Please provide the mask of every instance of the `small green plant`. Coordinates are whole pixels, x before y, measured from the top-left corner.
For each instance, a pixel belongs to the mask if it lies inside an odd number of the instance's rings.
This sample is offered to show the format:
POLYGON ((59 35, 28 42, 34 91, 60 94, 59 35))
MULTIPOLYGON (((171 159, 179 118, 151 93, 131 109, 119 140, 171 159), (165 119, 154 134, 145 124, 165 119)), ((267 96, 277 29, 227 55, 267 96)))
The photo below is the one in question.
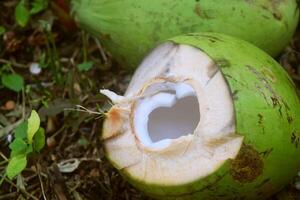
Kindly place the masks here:
POLYGON ((11 64, 6 64, 2 66, 0 67, 2 67, 0 71, 0 77, 2 85, 7 88, 13 91, 17 92, 21 91, 24 85, 24 81, 23 77, 16 73, 14 71, 10 65, 11 64))
POLYGON ((88 37, 87 35, 83 30, 82 34, 83 52, 83 62, 77 65, 77 69, 81 72, 84 71, 88 71, 93 67, 94 63, 93 61, 88 61, 87 45, 88 37))
POLYGON ((19 174, 24 170, 27 164, 27 158, 29 154, 34 153, 38 153, 44 147, 45 143, 45 133, 44 129, 40 125, 40 119, 36 111, 32 110, 30 117, 19 125, 14 131, 15 138, 9 146, 11 151, 10 156, 6 170, 6 176, 10 179, 12 179, 19 174))
POLYGON ((93 61, 85 61, 87 62, 83 62, 77 65, 77 67, 79 71, 86 71, 90 70, 93 66, 94 62, 93 64, 93 61))
POLYGON ((15 19, 19 26, 20 25, 21 27, 25 27, 28 23, 30 19, 31 16, 38 13, 43 10, 47 8, 48 4, 48 1, 46 0, 36 0, 30 1, 30 3, 28 6, 28 2, 25 0, 20 0, 15 9, 15 19))
POLYGON ((16 21, 21 27, 25 27, 27 24, 30 18, 30 13, 28 9, 26 8, 25 1, 23 0, 21 0, 18 4, 15 9, 15 17, 16 21))
POLYGON ((17 74, 3 74, 2 76, 1 74, 2 84, 9 89, 14 91, 17 92, 21 91, 22 87, 23 89, 24 82, 23 77, 17 74))
POLYGON ((39 24, 40 28, 44 31, 45 36, 46 48, 46 53, 42 54, 39 61, 40 64, 43 68, 50 67, 51 72, 53 75, 54 79, 57 83, 61 83, 63 82, 63 78, 61 73, 61 69, 59 61, 60 60, 59 55, 58 49, 57 49, 55 41, 55 37, 52 31, 52 23, 51 21, 39 20, 39 24))

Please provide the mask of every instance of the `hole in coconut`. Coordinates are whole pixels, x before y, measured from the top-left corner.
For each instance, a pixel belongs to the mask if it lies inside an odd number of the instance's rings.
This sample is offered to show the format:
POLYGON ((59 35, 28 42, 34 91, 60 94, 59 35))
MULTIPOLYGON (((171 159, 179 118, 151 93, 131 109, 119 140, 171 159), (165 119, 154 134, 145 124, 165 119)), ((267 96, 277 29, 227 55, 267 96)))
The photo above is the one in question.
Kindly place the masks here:
POLYGON ((200 119, 199 107, 197 97, 195 96, 190 96, 180 99, 176 99, 175 105, 169 108, 167 107, 161 107, 157 108, 150 113, 148 123, 148 132, 149 136, 153 142, 157 142, 164 139, 175 139, 185 135, 192 134, 196 128, 200 119))
POLYGON ((186 135, 193 134, 200 120, 199 103, 194 89, 189 85, 185 83, 161 83, 150 86, 144 94, 148 95, 139 101, 135 110, 134 121, 136 133, 142 144, 148 147, 159 148, 163 148, 168 146, 172 140, 186 135))

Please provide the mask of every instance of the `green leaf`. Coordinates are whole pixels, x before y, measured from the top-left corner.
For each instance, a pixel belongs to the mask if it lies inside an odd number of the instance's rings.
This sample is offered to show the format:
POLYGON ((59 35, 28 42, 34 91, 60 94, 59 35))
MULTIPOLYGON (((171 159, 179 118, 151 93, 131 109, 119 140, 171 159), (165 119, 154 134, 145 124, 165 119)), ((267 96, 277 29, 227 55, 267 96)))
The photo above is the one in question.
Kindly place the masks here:
POLYGON ((15 9, 15 17, 16 21, 20 26, 24 27, 26 26, 28 22, 30 17, 30 13, 26 7, 25 8, 25 4, 24 0, 21 0, 18 4, 15 9))
POLYGON ((45 132, 43 128, 39 128, 34 137, 33 142, 33 149, 38 152, 44 147, 45 143, 45 132))
POLYGON ((5 74, 1 76, 2 80, 2 84, 6 87, 16 92, 18 92, 23 88, 24 84, 24 82, 23 77, 17 74, 5 74))
POLYGON ((32 9, 31 7, 30 14, 36 14, 45 9, 45 7, 46 9, 48 5, 48 1, 46 0, 34 0, 31 5, 32 9))
POLYGON ((12 179, 17 175, 21 173, 26 167, 27 163, 26 155, 17 155, 19 156, 12 157, 9 161, 8 165, 6 169, 7 178, 12 179))
POLYGON ((78 70, 81 71, 86 71, 90 70, 93 66, 94 63, 91 61, 87 62, 84 62, 77 65, 78 70))
POLYGON ((17 155, 24 154, 26 151, 28 147, 27 143, 24 140, 17 138, 9 145, 9 147, 12 151, 11 153, 11 157, 13 157, 17 155))
POLYGON ((15 138, 23 139, 27 137, 27 134, 28 124, 27 120, 23 122, 19 125, 18 125, 14 131, 14 134, 15 138))
POLYGON ((6 30, 3 26, 0 26, 0 35, 4 34, 6 30))
POLYGON ((31 144, 34 136, 35 134, 38 130, 40 126, 40 120, 39 116, 35 110, 32 110, 30 117, 28 119, 28 126, 27 135, 28 143, 31 144))
POLYGON ((33 149, 32 144, 29 144, 26 150, 25 154, 27 155, 32 152, 33 152, 33 149))

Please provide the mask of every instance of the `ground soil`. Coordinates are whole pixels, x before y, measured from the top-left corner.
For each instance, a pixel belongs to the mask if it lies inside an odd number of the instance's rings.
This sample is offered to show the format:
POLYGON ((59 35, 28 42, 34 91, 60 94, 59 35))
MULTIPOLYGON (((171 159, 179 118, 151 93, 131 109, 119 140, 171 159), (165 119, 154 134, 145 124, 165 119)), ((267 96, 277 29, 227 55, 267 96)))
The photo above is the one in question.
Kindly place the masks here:
MULTIPOLYGON (((17 121, 28 114, 31 109, 37 110, 42 120, 42 125, 46 130, 46 145, 42 152, 29 157, 27 167, 17 179, 11 181, 5 178, 0 188, 0 200, 9 199, 74 199, 78 200, 85 199, 89 200, 100 199, 149 199, 144 195, 136 190, 127 183, 105 158, 100 137, 103 116, 101 113, 111 106, 106 98, 98 93, 100 88, 108 88, 120 93, 125 91, 132 73, 124 70, 120 65, 116 64, 111 56, 102 47, 98 40, 79 29, 69 17, 62 17, 61 9, 57 9, 57 5, 50 3, 47 8, 37 14, 33 15, 25 27, 20 27, 16 22, 14 12, 18 0, 1 0, 0 5, 0 26, 5 27, 6 31, 0 36, 0 71, 5 68, 9 71, 20 74, 25 80, 25 86, 22 92, 16 93, 0 85, 0 128, 14 127, 17 121), (38 63, 42 68, 42 72, 37 75, 30 73, 29 69, 32 63, 38 63), (78 64, 93 62, 91 69, 80 71, 78 64), (79 104, 90 110, 86 112, 72 111, 79 104), (67 162, 69 173, 62 173, 61 162, 67 162), (49 24, 50 30, 45 27, 45 23, 49 24), (95 115, 89 111, 97 112, 95 115)), ((300 29, 298 29, 292 41, 277 59, 290 75, 300 90, 300 29)), ((0 137, 0 175, 3 175, 6 165, 1 162, 9 157, 9 143, 14 131, 8 131, 0 137)), ((300 199, 300 194, 291 183, 281 194, 271 199, 300 199)))

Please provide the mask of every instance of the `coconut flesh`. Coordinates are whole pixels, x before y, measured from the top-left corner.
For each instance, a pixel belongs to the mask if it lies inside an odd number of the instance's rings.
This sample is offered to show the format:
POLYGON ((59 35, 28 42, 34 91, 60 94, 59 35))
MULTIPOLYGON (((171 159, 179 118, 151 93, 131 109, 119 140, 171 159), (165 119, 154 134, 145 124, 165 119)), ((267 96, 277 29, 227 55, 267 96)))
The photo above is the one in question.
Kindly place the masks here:
POLYGON ((193 182, 214 173, 219 168, 229 159, 234 159, 240 150, 243 140, 242 136, 236 134, 235 119, 235 112, 230 90, 224 78, 222 73, 212 59, 199 49, 191 46, 167 42, 154 49, 150 55, 144 60, 135 73, 129 86, 124 96, 120 96, 108 90, 101 90, 114 104, 107 114, 102 135, 107 155, 117 169, 122 170, 127 174, 129 178, 151 184, 167 186, 179 185, 193 182))

